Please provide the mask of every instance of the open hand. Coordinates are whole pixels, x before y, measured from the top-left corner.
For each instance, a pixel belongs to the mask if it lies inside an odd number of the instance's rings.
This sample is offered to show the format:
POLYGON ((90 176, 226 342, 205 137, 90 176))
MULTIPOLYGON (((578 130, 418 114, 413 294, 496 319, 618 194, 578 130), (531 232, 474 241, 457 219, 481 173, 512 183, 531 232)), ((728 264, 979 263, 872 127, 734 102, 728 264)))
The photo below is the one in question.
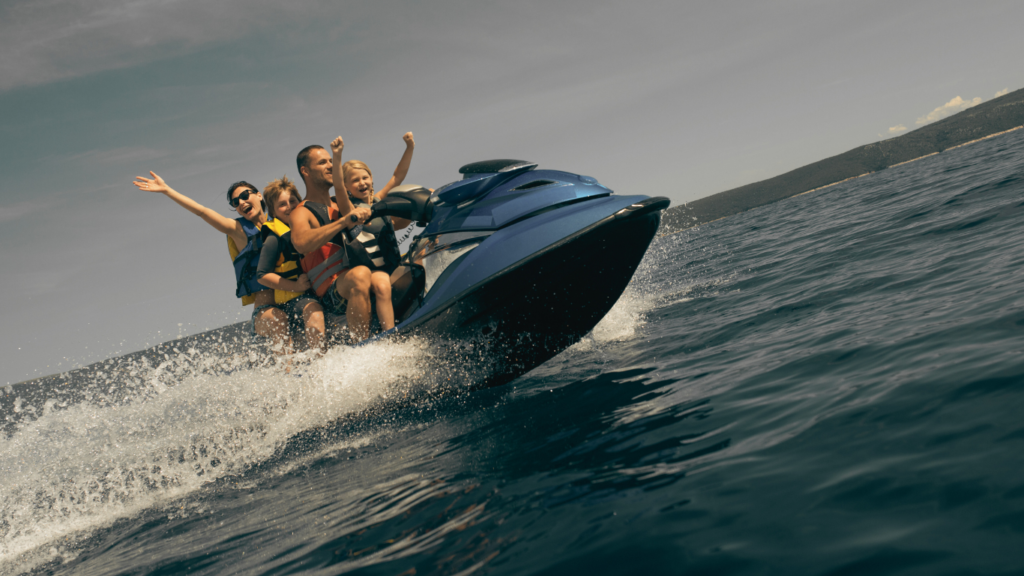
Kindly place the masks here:
POLYGON ((406 143, 407 147, 411 148, 415 146, 415 142, 414 141, 412 132, 408 132, 403 135, 403 139, 406 143))
POLYGON ((340 154, 344 147, 344 142, 342 137, 338 135, 330 144, 331 150, 333 154, 340 154))
POLYGON ((152 177, 152 179, 146 178, 138 175, 133 183, 139 189, 149 192, 166 193, 170 188, 161 177, 151 171, 149 173, 152 177))

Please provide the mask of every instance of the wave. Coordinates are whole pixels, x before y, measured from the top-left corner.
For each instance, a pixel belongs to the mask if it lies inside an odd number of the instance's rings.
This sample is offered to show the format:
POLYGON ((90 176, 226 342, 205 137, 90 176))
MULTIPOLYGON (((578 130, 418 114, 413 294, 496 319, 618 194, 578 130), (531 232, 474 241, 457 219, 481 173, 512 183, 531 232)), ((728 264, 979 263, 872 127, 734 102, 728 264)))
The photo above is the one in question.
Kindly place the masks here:
POLYGON ((316 361, 295 357, 288 362, 272 357, 256 364, 248 355, 226 355, 192 349, 179 350, 154 364, 133 357, 106 362, 85 381, 73 374, 81 386, 67 391, 63 398, 53 389, 35 392, 46 400, 36 404, 8 388, 5 395, 15 420, 0 443, 0 469, 5 480, 0 487, 0 556, 11 558, 50 544, 37 560, 55 556, 68 557, 68 548, 51 544, 75 541, 78 535, 175 500, 227 476, 235 476, 274 459, 295 435, 329 425, 346 416, 366 411, 429 386, 417 367, 425 364, 429 353, 420 341, 384 342, 358 348, 335 348, 316 361))
MULTIPOLYGON (((253 470, 277 467, 284 473, 305 461, 371 442, 380 426, 395 409, 436 395, 473 389, 487 378, 486 366, 477 362, 473 343, 428 341, 420 338, 383 341, 360 347, 337 347, 316 358, 301 354, 288 357, 275 356, 245 337, 241 324, 92 365, 87 368, 0 389, 0 408, 6 416, 0 446, 0 543, 1 571, 19 572, 73 559, 93 532, 125 519, 159 509, 171 516, 197 512, 182 503, 186 496, 214 488, 226 479, 234 483, 253 470), (370 426, 348 425, 353 422, 369 422, 370 426)), ((633 285, 586 340, 562 353, 569 357, 592 353, 604 344, 636 336, 652 297, 633 285)))

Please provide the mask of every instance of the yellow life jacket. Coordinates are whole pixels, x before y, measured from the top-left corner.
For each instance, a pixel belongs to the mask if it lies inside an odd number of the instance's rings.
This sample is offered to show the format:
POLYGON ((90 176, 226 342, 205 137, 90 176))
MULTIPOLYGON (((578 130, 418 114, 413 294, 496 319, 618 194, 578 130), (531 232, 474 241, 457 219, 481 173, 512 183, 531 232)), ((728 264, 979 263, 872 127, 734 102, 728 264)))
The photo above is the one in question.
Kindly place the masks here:
MULTIPOLYGON (((278 245, 280 249, 280 254, 273 272, 287 280, 295 281, 302 273, 299 263, 301 256, 295 251, 290 238, 290 229, 282 220, 274 219, 265 223, 261 229, 265 241, 268 234, 272 234, 278 238, 278 245)), ((274 289, 275 299, 276 304, 282 304, 299 297, 302 293, 274 289)))

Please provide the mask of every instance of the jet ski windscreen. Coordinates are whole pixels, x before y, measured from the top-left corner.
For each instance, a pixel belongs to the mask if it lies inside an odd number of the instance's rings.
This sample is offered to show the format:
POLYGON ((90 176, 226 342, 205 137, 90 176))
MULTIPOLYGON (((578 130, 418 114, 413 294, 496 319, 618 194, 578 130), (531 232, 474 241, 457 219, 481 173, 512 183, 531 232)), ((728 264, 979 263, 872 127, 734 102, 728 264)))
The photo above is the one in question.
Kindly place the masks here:
POLYGON ((425 271, 425 293, 430 291, 431 287, 440 279, 445 271, 461 257, 467 254, 485 240, 492 232, 473 231, 443 234, 420 238, 411 248, 408 253, 409 262, 421 265, 425 271))

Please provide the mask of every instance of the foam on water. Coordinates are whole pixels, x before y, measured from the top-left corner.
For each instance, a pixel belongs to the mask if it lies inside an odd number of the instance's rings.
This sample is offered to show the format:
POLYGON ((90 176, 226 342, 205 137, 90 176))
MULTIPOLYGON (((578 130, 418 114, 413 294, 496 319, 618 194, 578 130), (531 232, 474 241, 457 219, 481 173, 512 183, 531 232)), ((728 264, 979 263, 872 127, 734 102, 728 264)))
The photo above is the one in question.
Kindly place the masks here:
POLYGON ((623 294, 606 316, 596 325, 589 336, 573 347, 584 347, 599 343, 627 340, 635 336, 642 328, 646 320, 645 313, 650 307, 649 299, 639 291, 630 290, 623 294))
MULTIPOLYGON (((73 560, 79 544, 96 531, 119 520, 173 505, 172 515, 190 513, 185 498, 222 478, 236 476, 277 458, 290 439, 303 432, 330 425, 347 416, 361 414, 465 380, 473 380, 453 357, 446 361, 433 357, 434 346, 418 339, 331 349, 324 357, 311 359, 296 355, 290 361, 208 353, 176 349, 157 363, 112 361, 79 387, 88 391, 79 402, 50 397, 38 406, 18 397, 15 410, 24 417, 7 437, 0 438, 0 470, 5 480, 0 487, 0 573, 18 573, 55 560, 73 560)), ((587 354, 607 343, 634 338, 645 323, 644 313, 653 303, 640 284, 634 283, 588 337, 570 350, 587 354)), ((278 466, 285 473, 300 462, 366 443, 361 436, 321 447, 312 454, 292 458, 278 466)))
MULTIPOLYGON (((88 400, 64 406, 51 399, 40 407, 17 401, 18 410, 35 415, 19 423, 13 433, 0 440, 0 559, 0 571, 21 571, 59 557, 66 560, 74 556, 74 544, 94 530, 145 510, 170 503, 222 477, 235 475, 274 458, 289 439, 300 432, 328 425, 347 415, 363 412, 384 401, 419 392, 429 385, 415 374, 427 352, 419 341, 377 343, 361 347, 332 349, 322 358, 290 367, 280 361, 250 369, 239 363, 229 373, 197 370, 197 366, 226 360, 186 351, 154 367, 136 366, 125 374, 132 392, 118 402, 103 394, 94 394, 88 400)), ((113 390, 126 382, 111 382, 109 373, 89 388, 113 390)))

